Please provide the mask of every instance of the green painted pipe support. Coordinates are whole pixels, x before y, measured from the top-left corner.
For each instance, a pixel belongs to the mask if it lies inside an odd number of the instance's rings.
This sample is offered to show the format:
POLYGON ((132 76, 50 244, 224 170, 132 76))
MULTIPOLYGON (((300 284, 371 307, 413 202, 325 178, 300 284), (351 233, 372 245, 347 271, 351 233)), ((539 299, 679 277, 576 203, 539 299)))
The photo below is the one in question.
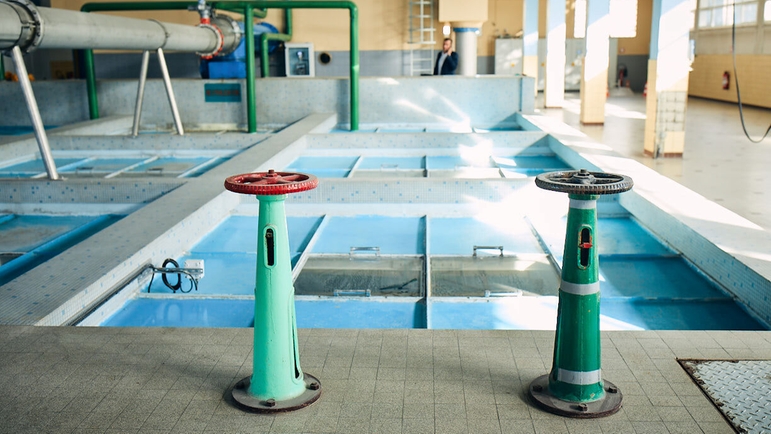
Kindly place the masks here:
POLYGON ((97 92, 95 71, 93 50, 83 50, 84 67, 86 74, 86 82, 90 119, 94 120, 99 118, 98 94, 97 92))
MULTIPOLYGON (((328 0, 256 0, 248 2, 215 2, 219 9, 241 12, 245 7, 257 7, 271 9, 348 9, 350 18, 350 131, 357 131, 359 127, 359 73, 360 69, 359 62, 358 37, 358 9, 355 3, 351 1, 328 0)), ((247 36, 246 43, 246 51, 253 50, 253 43, 247 36)), ((247 80, 247 95, 250 87, 255 85, 247 80)), ((247 62, 247 77, 250 66, 247 62)), ((253 122, 250 117, 249 122, 253 122)), ((256 126, 256 117, 254 122, 256 126)))
POLYGON ((255 83, 256 77, 255 69, 254 34, 252 8, 251 6, 246 6, 243 12, 244 16, 246 64, 246 81, 247 103, 247 119, 248 133, 257 133, 256 97, 255 83))
MULTIPOLYGON (((262 9, 255 15, 260 19, 267 15, 266 9, 274 8, 281 9, 349 9, 350 19, 350 130, 356 132, 359 128, 359 72, 358 27, 358 8, 354 2, 334 0, 329 1, 297 0, 221 1, 210 2, 214 8, 244 13, 245 17, 246 38, 245 45, 247 53, 247 108, 249 132, 256 133, 256 113, 254 97, 255 91, 253 24, 253 18, 247 19, 246 10, 262 9)), ((86 3, 80 10, 85 12, 102 11, 185 9, 191 5, 197 5, 197 2, 173 1, 166 2, 146 2, 86 3)), ((93 82, 93 86, 88 85, 90 114, 92 119, 98 118, 98 102, 96 92, 95 72, 93 66, 93 54, 88 54, 91 50, 85 50, 87 83, 93 82), (88 56, 91 56, 90 68, 88 62, 88 56)))
MULTIPOLYGON (((116 11, 169 10, 187 10, 191 6, 196 7, 198 2, 190 1, 163 1, 159 2, 123 2, 105 3, 97 2, 84 4, 81 8, 81 12, 116 11)), ((83 55, 87 89, 90 119, 94 120, 99 118, 98 96, 97 92, 93 50, 83 50, 83 55)), ((267 10, 262 9, 258 9, 255 14, 258 18, 264 18, 267 14, 267 10)), ((220 2, 209 3, 216 7, 228 2, 220 2)), ((256 130, 256 120, 255 122, 255 132, 256 130)))
POLYGON ((262 77, 265 78, 269 76, 269 61, 268 42, 271 40, 276 40, 286 42, 291 40, 293 32, 293 28, 292 9, 285 9, 285 24, 284 33, 262 33, 260 38, 261 52, 261 69, 262 77))

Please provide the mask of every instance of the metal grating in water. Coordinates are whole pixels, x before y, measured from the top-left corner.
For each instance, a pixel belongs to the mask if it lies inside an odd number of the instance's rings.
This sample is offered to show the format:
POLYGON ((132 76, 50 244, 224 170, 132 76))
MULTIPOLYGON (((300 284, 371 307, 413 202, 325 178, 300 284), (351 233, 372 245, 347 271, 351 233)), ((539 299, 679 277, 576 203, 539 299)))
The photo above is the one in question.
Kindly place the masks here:
POLYGON ((739 433, 771 433, 771 361, 767 360, 678 360, 683 367, 739 433))

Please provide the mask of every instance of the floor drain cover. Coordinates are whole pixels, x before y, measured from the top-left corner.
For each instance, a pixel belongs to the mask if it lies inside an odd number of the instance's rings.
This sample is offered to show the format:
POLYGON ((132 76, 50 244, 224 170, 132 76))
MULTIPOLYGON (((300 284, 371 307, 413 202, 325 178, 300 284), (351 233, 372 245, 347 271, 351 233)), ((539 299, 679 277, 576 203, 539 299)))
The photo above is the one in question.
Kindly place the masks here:
POLYGON ((767 360, 679 360, 681 365, 708 396, 739 433, 771 433, 771 361, 767 360))

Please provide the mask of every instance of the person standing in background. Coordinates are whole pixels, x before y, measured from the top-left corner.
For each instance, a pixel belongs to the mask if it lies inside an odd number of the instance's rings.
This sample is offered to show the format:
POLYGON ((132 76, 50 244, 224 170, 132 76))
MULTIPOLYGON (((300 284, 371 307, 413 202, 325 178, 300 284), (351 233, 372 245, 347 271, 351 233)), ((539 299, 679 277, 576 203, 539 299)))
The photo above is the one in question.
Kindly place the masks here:
POLYGON ((454 75, 458 64, 458 55, 452 49, 452 39, 446 37, 443 42, 443 50, 438 54, 434 70, 434 75, 454 75))

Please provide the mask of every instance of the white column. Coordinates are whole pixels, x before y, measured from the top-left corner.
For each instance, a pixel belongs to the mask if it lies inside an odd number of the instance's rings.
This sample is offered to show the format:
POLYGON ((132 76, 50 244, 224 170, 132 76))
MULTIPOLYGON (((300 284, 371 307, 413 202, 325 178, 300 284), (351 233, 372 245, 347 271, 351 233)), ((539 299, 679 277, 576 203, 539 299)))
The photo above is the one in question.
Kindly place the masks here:
POLYGON ((454 27, 453 30, 456 36, 456 50, 458 54, 458 67, 456 71, 456 75, 469 76, 473 76, 477 74, 477 36, 480 29, 476 27, 454 27))
POLYGON ((565 16, 566 0, 547 0, 547 33, 546 40, 547 50, 545 80, 544 99, 545 107, 562 107, 564 99, 565 77, 565 47, 566 29, 565 16))
POLYGON ((539 0, 524 0, 523 27, 523 37, 524 41, 523 54, 523 75, 534 78, 536 85, 533 87, 537 95, 538 71, 538 41, 539 37, 538 20, 538 14, 539 0))
POLYGON ((690 10, 688 0, 654 0, 653 5, 650 56, 648 67, 648 88, 646 104, 646 118, 644 140, 644 154, 656 156, 683 156, 685 140, 685 119, 689 72, 689 44, 690 10))
POLYGON ((604 124, 605 116, 605 106, 607 91, 607 83, 609 56, 609 0, 587 0, 587 21, 585 37, 586 45, 586 52, 582 67, 581 86, 580 90, 581 104, 580 121, 584 124, 604 124))

